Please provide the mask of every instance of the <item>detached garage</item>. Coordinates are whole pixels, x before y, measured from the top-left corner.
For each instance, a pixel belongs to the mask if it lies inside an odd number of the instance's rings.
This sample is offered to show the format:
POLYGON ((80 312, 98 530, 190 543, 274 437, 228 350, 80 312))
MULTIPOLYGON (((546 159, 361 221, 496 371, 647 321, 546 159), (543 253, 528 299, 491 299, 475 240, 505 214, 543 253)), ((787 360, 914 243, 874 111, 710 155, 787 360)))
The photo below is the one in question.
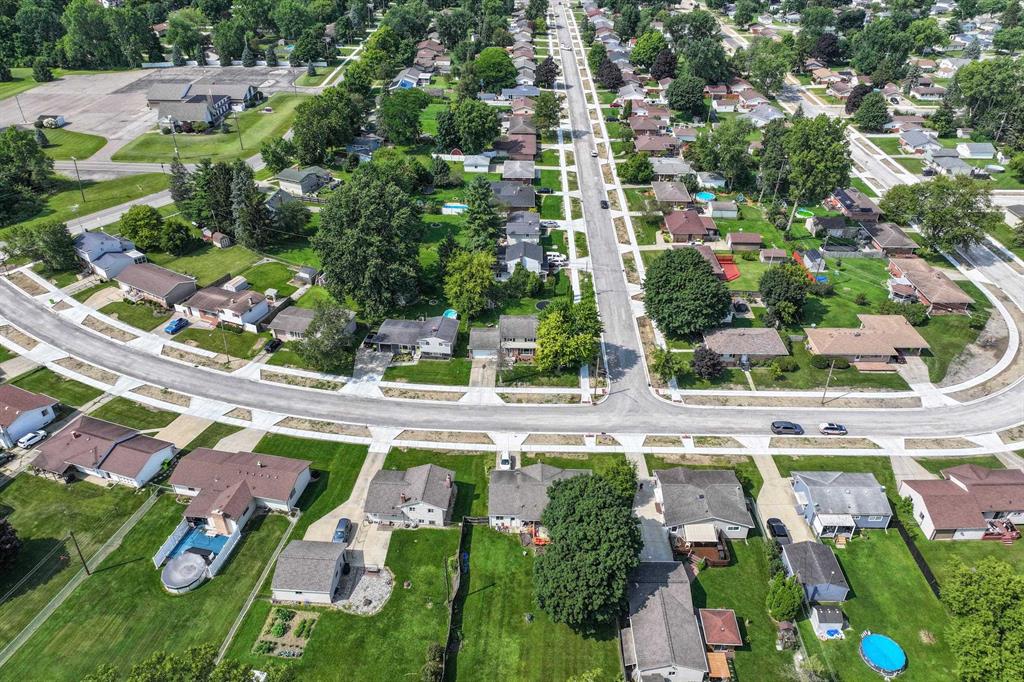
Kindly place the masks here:
POLYGON ((279 556, 272 583, 272 597, 274 601, 282 601, 331 605, 346 562, 344 543, 295 540, 289 543, 279 556))

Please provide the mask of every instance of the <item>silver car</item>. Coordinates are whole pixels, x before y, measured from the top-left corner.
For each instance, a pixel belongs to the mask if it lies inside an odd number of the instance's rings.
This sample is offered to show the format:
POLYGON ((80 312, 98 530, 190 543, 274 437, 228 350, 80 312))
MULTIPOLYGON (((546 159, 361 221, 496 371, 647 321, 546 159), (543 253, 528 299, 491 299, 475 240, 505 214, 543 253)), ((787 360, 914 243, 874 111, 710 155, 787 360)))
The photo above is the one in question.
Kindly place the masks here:
POLYGON ((823 435, 847 435, 848 432, 845 426, 837 423, 821 423, 819 426, 819 432, 823 435))

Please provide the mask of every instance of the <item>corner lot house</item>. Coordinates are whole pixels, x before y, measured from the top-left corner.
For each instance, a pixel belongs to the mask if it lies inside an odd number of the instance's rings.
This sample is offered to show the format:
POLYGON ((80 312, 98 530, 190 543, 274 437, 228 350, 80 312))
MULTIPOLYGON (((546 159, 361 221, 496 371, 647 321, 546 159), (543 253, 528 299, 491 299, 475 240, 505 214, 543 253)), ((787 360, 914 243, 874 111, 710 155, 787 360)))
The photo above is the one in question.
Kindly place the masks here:
POLYGON ((769 361, 777 357, 790 355, 778 332, 773 328, 721 328, 710 330, 704 333, 704 342, 707 347, 720 355, 724 364, 731 366, 749 366, 750 362, 769 361))
POLYGON ((179 304, 175 305, 175 310, 189 316, 214 325, 224 323, 245 327, 254 325, 266 317, 270 310, 265 296, 259 292, 245 291, 234 291, 221 287, 206 287, 179 304))
POLYGON ((158 473, 164 463, 173 457, 176 449, 172 443, 141 435, 137 431, 115 424, 83 415, 70 423, 38 447, 39 454, 31 465, 41 475, 68 482, 77 476, 95 481, 99 479, 137 488, 142 486, 158 473))
POLYGON ((797 503, 797 510, 819 537, 852 536, 855 530, 864 528, 887 529, 893 513, 884 490, 871 473, 821 472, 792 472, 792 484, 797 503))
POLYGON ((747 508, 745 495, 733 470, 707 470, 678 467, 655 472, 655 499, 662 508, 664 516, 664 525, 672 533, 685 537, 687 527, 702 524, 713 524, 718 532, 724 533, 727 537, 737 539, 746 538, 748 533, 755 525, 747 508))
POLYGON ((195 279, 148 262, 146 263, 133 263, 127 266, 114 278, 127 299, 135 301, 145 300, 154 302, 166 308, 171 308, 196 292, 196 283, 195 279))
POLYGON ((833 552, 828 546, 815 541, 804 541, 783 546, 781 554, 782 562, 787 576, 797 576, 808 602, 842 602, 846 600, 849 590, 849 585, 833 552))
POLYGON ((624 664, 635 680, 670 680, 684 682, 702 682, 708 670, 705 646, 694 610, 689 578, 684 564, 677 562, 644 562, 629 576, 628 599, 628 627, 622 634, 624 664))
POLYGON ((441 316, 420 320, 406 320, 390 319, 383 322, 375 333, 368 336, 365 343, 381 352, 402 353, 411 353, 421 357, 432 358, 450 359, 457 339, 459 323, 454 319, 441 316))
POLYGON ((282 601, 330 605, 333 601, 346 559, 344 543, 297 540, 292 540, 279 555, 271 585, 273 601, 282 601))
POLYGON ((432 464, 426 464, 403 471, 383 469, 376 473, 370 483, 364 508, 367 520, 372 523, 401 524, 417 524, 429 526, 443 526, 449 523, 457 492, 454 480, 455 472, 432 464))
POLYGON ((946 275, 920 258, 891 258, 888 268, 891 277, 889 284, 892 299, 899 300, 916 300, 927 307, 929 315, 954 313, 967 314, 974 300, 946 275))
POLYGON ((590 470, 574 469, 562 469, 542 463, 538 463, 514 470, 491 469, 489 476, 488 502, 489 527, 502 531, 517 532, 526 527, 539 524, 542 513, 548 502, 548 490, 554 482, 580 475, 591 475, 590 470))
POLYGON ((103 279, 112 279, 130 264, 146 262, 146 256, 135 248, 134 243, 128 240, 112 236, 100 231, 94 232, 84 232, 74 237, 74 247, 77 257, 103 279))
POLYGON ((808 349, 812 354, 844 358, 853 363, 894 363, 903 355, 918 355, 930 346, 902 315, 880 315, 858 314, 862 324, 860 328, 805 328, 808 349))
POLYGON ((900 482, 899 495, 910 498, 913 505, 914 515, 925 537, 931 540, 999 539, 1013 536, 1014 524, 1024 523, 1024 472, 1016 469, 995 470, 971 464, 966 464, 942 470, 942 480, 907 480, 900 482))
POLYGON ((46 395, 33 393, 9 384, 1 384, 0 389, 0 446, 11 449, 18 440, 27 434, 42 428, 54 420, 56 406, 60 403, 46 395))

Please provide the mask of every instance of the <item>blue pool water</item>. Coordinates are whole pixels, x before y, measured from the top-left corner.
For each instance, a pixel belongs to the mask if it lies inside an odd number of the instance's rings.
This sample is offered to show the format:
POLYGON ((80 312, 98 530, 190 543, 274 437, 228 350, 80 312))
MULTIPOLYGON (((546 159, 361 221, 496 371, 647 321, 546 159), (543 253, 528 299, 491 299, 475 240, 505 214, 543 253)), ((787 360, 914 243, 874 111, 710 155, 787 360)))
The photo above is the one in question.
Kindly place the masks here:
POLYGON ((898 643, 886 636, 872 633, 862 639, 860 645, 860 652, 862 657, 867 664, 879 673, 892 675, 901 671, 907 666, 907 658, 905 653, 898 643))
POLYGON ((448 309, 443 312, 443 317, 453 319, 457 319, 458 314, 455 309, 448 309))
POLYGON ((713 201, 717 197, 714 193, 706 191, 696 192, 695 197, 698 201, 707 202, 713 201))
POLYGON ((178 544, 171 553, 169 558, 177 557, 191 547, 196 547, 209 550, 215 554, 219 554, 229 538, 223 535, 209 536, 205 534, 205 526, 198 526, 193 528, 180 540, 178 544))

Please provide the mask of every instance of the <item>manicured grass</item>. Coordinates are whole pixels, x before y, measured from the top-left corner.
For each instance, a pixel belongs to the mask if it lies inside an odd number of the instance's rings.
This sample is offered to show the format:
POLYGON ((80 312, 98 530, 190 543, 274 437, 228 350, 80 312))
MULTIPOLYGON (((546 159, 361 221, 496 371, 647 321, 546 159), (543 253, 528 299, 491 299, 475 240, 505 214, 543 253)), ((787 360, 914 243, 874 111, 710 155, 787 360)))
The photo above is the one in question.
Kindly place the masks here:
POLYGON ((735 261, 741 275, 737 279, 727 282, 727 286, 730 290, 737 291, 757 291, 759 287, 760 278, 771 265, 767 263, 763 263, 758 260, 754 260, 750 261, 739 258, 735 261))
POLYGON ((54 220, 73 223, 76 218, 84 216, 167 189, 168 176, 160 173, 148 173, 128 176, 111 180, 82 182, 85 198, 84 203, 77 183, 72 179, 60 177, 56 180, 54 192, 46 197, 39 212, 19 225, 30 226, 46 221, 54 220))
POLYGON ((0 507, 4 516, 14 528, 23 544, 13 563, 0 572, 0 595, 6 594, 40 562, 44 562, 28 581, 11 596, 0 604, 0 646, 6 645, 64 585, 82 567, 72 545, 63 541, 69 529, 73 531, 83 554, 89 558, 142 503, 146 497, 122 486, 115 486, 109 489, 83 482, 66 485, 22 473, 0 491, 0 507))
POLYGON ((101 136, 78 132, 66 129, 44 129, 43 131, 49 143, 43 150, 48 157, 57 160, 70 160, 73 156, 79 160, 88 159, 106 144, 107 140, 101 136))
POLYGON ((981 455, 977 456, 957 457, 926 457, 914 458, 918 463, 928 471, 938 476, 943 469, 968 464, 994 469, 1005 469, 1004 465, 998 458, 993 455, 981 455))
POLYGON ((535 605, 533 598, 533 555, 522 550, 517 536, 498 532, 486 527, 476 526, 471 530, 469 562, 470 571, 459 592, 462 608, 458 615, 462 641, 458 654, 449 659, 449 679, 468 680, 562 680, 593 669, 600 669, 605 678, 610 679, 619 669, 617 650, 618 641, 612 628, 599 632, 596 636, 584 637, 562 624, 555 623, 535 605))
MULTIPOLYGON (((205 157, 214 160, 228 160, 247 157, 256 153, 262 140, 283 135, 290 127, 295 114, 295 108, 308 97, 304 95, 279 93, 271 97, 267 102, 236 116, 232 114, 228 120, 231 130, 227 133, 216 132, 205 134, 178 134, 174 136, 182 163, 197 162, 205 157), (261 113, 264 106, 270 106, 275 110, 270 114, 261 113), (236 126, 240 127, 243 149, 240 145, 236 126)), ((169 162, 175 157, 175 143, 171 135, 163 135, 157 129, 143 134, 114 154, 112 160, 131 162, 169 162)))
POLYGON ((577 256, 582 258, 589 256, 589 249, 586 234, 582 232, 574 232, 574 239, 577 256))
MULTIPOLYGON (((944 378, 950 365, 963 349, 977 338, 981 330, 970 328, 970 317, 963 315, 937 315, 928 319, 927 323, 917 329, 930 345, 930 353, 923 358, 928 367, 930 381, 937 383, 944 378)), ((956 283, 974 299, 973 316, 986 321, 991 312, 992 304, 972 282, 960 281, 956 283)))
POLYGON ((0 362, 3 362, 18 356, 17 354, 3 346, 0 346, 0 362))
POLYGON ((869 136, 868 139, 876 146, 888 155, 893 156, 904 154, 900 147, 900 142, 898 137, 875 136, 869 136))
POLYGON ((682 466, 687 468, 702 469, 733 469, 747 496, 755 498, 764 482, 754 461, 748 457, 740 457, 732 460, 715 462, 713 458, 709 458, 710 463, 706 464, 686 462, 681 464, 667 460, 658 455, 649 453, 645 455, 648 470, 652 473, 657 470, 668 469, 682 466))
POLYGON ((44 367, 39 367, 14 379, 11 383, 26 390, 47 395, 70 407, 79 407, 102 395, 103 391, 71 379, 67 379, 44 367))
POLYGON ((72 296, 75 300, 83 303, 96 293, 104 289, 118 286, 116 282, 108 280, 94 285, 78 292, 72 296))
POLYGON ((802 311, 802 322, 805 326, 814 324, 820 327, 860 327, 860 322, 857 315, 874 313, 876 307, 888 299, 886 284, 888 278, 887 261, 883 259, 861 258, 847 258, 840 263, 834 259, 827 259, 828 271, 824 273, 832 284, 834 292, 832 296, 824 297, 808 296, 802 311), (862 293, 869 303, 863 307, 854 301, 862 293))
POLYGON ((190 451, 199 448, 214 448, 222 439, 227 437, 242 430, 242 427, 218 422, 215 422, 209 426, 184 447, 183 451, 190 451))
POLYGON ((115 318, 120 321, 142 330, 149 331, 166 322, 171 317, 172 312, 163 308, 145 303, 135 303, 128 301, 115 301, 101 308, 100 312, 115 318))
POLYGON ((737 650, 734 660, 739 680, 788 680, 792 669, 792 652, 780 652, 775 649, 776 629, 766 610, 767 587, 769 578, 762 537, 754 536, 745 541, 735 540, 728 541, 733 560, 729 565, 701 570, 691 585, 694 608, 725 608, 734 610, 745 645, 737 650))
POLYGON ((392 381, 425 384, 435 384, 459 386, 468 386, 472 364, 471 360, 467 358, 453 358, 449 360, 437 360, 421 359, 414 364, 388 367, 383 376, 383 381, 392 381))
POLYGON ((32 268, 33 272, 47 279, 59 288, 63 288, 79 280, 78 279, 76 270, 52 271, 47 268, 42 262, 38 262, 32 268))
POLYGON ((420 119, 421 129, 424 134, 433 136, 437 134, 438 124, 438 116, 444 111, 448 110, 448 103, 439 101, 435 101, 428 105, 420 114, 420 119))
POLYGON ((312 309, 316 307, 317 302, 322 302, 333 303, 334 300, 330 293, 323 286, 315 285, 309 288, 299 299, 295 304, 298 307, 312 309))
POLYGON ((913 158, 897 157, 895 160, 902 166, 912 173, 917 175, 921 174, 924 168, 924 161, 919 158, 913 158))
POLYGON ((940 587, 950 579, 958 565, 977 566, 983 559, 994 558, 1009 563, 1015 572, 1024 573, 1024 542, 1019 540, 1008 546, 996 541, 966 540, 926 540, 921 538, 919 530, 915 524, 908 523, 908 528, 915 537, 915 544, 939 582, 940 587))
POLYGON ((276 289, 278 298, 285 298, 298 289, 288 282, 295 276, 295 272, 282 263, 270 262, 255 266, 241 273, 248 281, 252 290, 262 293, 271 288, 276 289))
POLYGON ((858 177, 851 177, 850 182, 851 186, 859 190, 867 196, 873 198, 877 198, 878 196, 877 192, 870 187, 864 180, 858 177))
POLYGON ((105 662, 125 671, 131 664, 159 651, 179 651, 190 646, 221 642, 289 522, 282 516, 258 517, 251 521, 228 563, 216 577, 189 594, 173 596, 162 590, 159 574, 150 559, 180 521, 184 507, 169 496, 161 499, 126 537, 123 543, 50 617, 7 664, 4 673, 15 679, 32 679, 38 674, 40 661, 45 661, 47 680, 79 680, 105 662))
POLYGON ((555 149, 545 149, 541 153, 537 164, 543 166, 559 166, 559 152, 555 149))
MULTIPOLYGON (((828 380, 829 368, 817 369, 811 365, 811 355, 801 343, 794 343, 792 355, 799 365, 799 370, 792 372, 785 372, 777 379, 772 379, 767 368, 757 368, 751 369, 755 384, 761 390, 806 389, 823 388, 828 380)), ((830 389, 843 387, 850 388, 889 390, 909 390, 909 386, 897 372, 861 372, 852 366, 846 369, 834 369, 829 385, 830 389)))
POLYGON ((245 271, 259 260, 259 255, 242 246, 236 245, 224 249, 220 249, 207 244, 186 255, 178 257, 162 252, 148 252, 147 257, 156 264, 196 278, 198 287, 207 286, 227 274, 236 275, 245 271))
POLYGON ((457 553, 459 534, 456 530, 420 529, 393 531, 386 563, 394 575, 394 590, 380 612, 370 617, 359 616, 332 609, 318 609, 320 617, 302 657, 294 660, 268 658, 251 652, 271 608, 268 583, 248 614, 228 651, 227 658, 251 664, 257 669, 265 669, 270 661, 280 661, 294 670, 297 679, 310 682, 333 682, 338 680, 340 659, 344 651, 353 654, 344 657, 344 675, 353 680, 418 680, 428 645, 435 642, 445 644, 447 629, 445 563, 457 553), (403 587, 408 580, 409 590, 403 587))
POLYGON ((845 639, 821 642, 815 638, 807 620, 799 622, 804 641, 812 654, 819 650, 832 671, 840 671, 842 681, 873 682, 879 679, 877 674, 868 668, 859 657, 858 650, 860 639, 856 634, 865 630, 884 634, 895 640, 907 654, 908 668, 901 678, 910 681, 926 681, 948 679, 954 663, 946 636, 947 613, 931 591, 897 531, 872 531, 856 538, 836 554, 851 589, 850 598, 841 606, 852 628, 845 639))
POLYGON ((1004 221, 988 231, 989 235, 1019 257, 1024 258, 1024 243, 1018 243, 1017 239, 1017 235, 1014 228, 1010 228, 1004 221))
POLYGON ((142 431, 160 429, 174 421, 179 415, 174 412, 159 409, 121 397, 115 397, 92 412, 90 416, 119 424, 142 431))
POLYGON ((544 372, 535 365, 528 363, 519 363, 512 367, 498 372, 497 383, 498 387, 513 387, 517 385, 527 386, 577 388, 580 384, 578 369, 570 368, 560 371, 544 372))
POLYGON ((563 199, 561 196, 549 195, 543 195, 540 214, 542 219, 555 220, 560 220, 564 219, 563 206, 563 199))
POLYGON ((545 251, 556 251, 561 254, 568 255, 567 239, 565 230, 555 229, 550 229, 548 233, 541 238, 541 245, 545 251))
POLYGON ((493 468, 495 461, 495 453, 463 452, 459 451, 443 452, 416 449, 392 448, 387 454, 384 464, 384 469, 403 470, 426 464, 434 464, 454 471, 457 494, 452 515, 452 522, 457 523, 465 516, 487 516, 489 471, 493 468))
POLYGON ((268 434, 261 439, 255 448, 255 452, 311 461, 311 469, 319 474, 317 480, 310 482, 297 504, 303 512, 293 532, 294 537, 301 538, 310 524, 326 514, 348 499, 363 463, 367 450, 366 446, 302 438, 277 434, 268 434))
POLYGON ((187 328, 175 337, 178 342, 199 347, 212 352, 225 354, 235 358, 250 359, 256 356, 270 337, 268 332, 257 334, 250 332, 238 332, 223 326, 216 329, 204 329, 193 327, 187 328))
POLYGON ((560 192, 562 188, 561 177, 561 170, 545 169, 540 170, 540 177, 539 182, 540 186, 546 187, 552 189, 553 191, 560 192))
POLYGON ((629 188, 624 189, 629 211, 642 211, 646 210, 650 199, 650 190, 638 188, 629 188))
POLYGON ((39 85, 32 77, 32 68, 10 68, 12 79, 6 82, 0 82, 0 100, 13 96, 39 85))

